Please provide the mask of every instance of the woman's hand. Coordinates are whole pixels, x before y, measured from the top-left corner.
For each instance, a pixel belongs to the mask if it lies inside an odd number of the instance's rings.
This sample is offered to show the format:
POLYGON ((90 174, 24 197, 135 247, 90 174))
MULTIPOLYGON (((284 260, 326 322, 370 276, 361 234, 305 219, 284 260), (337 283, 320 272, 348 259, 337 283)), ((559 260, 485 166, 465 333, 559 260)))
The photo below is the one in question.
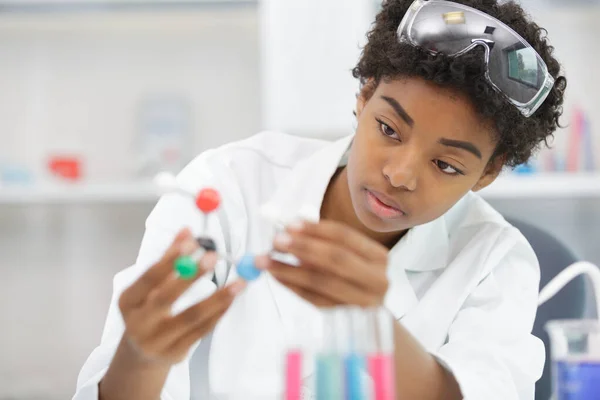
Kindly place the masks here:
POLYGON ((205 300, 176 315, 172 315, 171 309, 174 302, 203 275, 213 270, 217 260, 216 254, 211 252, 205 254, 198 264, 199 268, 197 276, 193 279, 185 280, 178 277, 173 266, 178 256, 191 254, 198 248, 198 244, 187 229, 180 232, 161 260, 142 275, 136 282, 123 292, 119 300, 119 306, 125 322, 124 340, 139 356, 142 360, 153 361, 171 365, 181 361, 195 342, 211 331, 232 303, 235 297, 245 286, 244 281, 238 281, 225 288, 221 289, 205 300))
POLYGON ((244 282, 238 281, 218 291, 200 303, 191 306, 177 315, 172 314, 172 304, 203 275, 213 270, 217 260, 216 254, 207 252, 198 264, 198 274, 194 279, 186 280, 179 278, 174 269, 174 263, 179 256, 190 255, 199 247, 189 230, 185 229, 179 233, 160 261, 145 272, 141 277, 122 293, 119 299, 119 306, 124 320, 125 330, 109 367, 99 386, 99 400, 140 400, 159 399, 171 366, 184 359, 195 342, 210 332, 232 303, 235 297, 245 286, 244 282))
POLYGON ((274 249, 281 252, 294 254, 299 260, 301 266, 295 267, 273 260, 267 256, 258 257, 256 262, 258 267, 269 271, 277 280, 308 301, 319 307, 328 307, 340 305, 378 306, 382 304, 388 287, 388 282, 386 273, 388 256, 387 248, 362 234, 340 223, 329 221, 323 221, 317 224, 306 222, 293 224, 275 238, 274 249))

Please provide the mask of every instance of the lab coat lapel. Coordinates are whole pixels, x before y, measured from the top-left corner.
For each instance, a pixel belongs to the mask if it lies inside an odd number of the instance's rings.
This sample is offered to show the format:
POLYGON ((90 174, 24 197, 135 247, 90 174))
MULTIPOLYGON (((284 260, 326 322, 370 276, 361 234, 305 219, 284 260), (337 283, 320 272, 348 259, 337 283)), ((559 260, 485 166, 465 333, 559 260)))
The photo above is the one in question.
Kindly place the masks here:
POLYGON ((417 298, 413 288, 409 280, 405 269, 400 266, 388 266, 388 276, 389 286, 384 301, 385 306, 398 321, 410 310, 417 304, 417 298))
MULTIPOLYGON (((413 228, 402 242, 392 251, 390 269, 395 276, 391 280, 396 279, 398 287, 404 287, 405 293, 388 293, 386 300, 386 305, 412 335, 418 338, 421 344, 430 351, 438 348, 443 342, 445 338, 444 322, 437 318, 428 318, 427 315, 443 315, 440 310, 448 306, 443 296, 436 295, 431 297, 428 292, 422 293, 418 299, 411 284, 406 285, 406 280, 421 274, 433 273, 437 270, 445 269, 448 265, 450 256, 450 246, 447 214, 429 223, 413 228), (404 298, 404 303, 393 296, 404 298), (403 265, 403 269, 400 273, 399 265, 403 265)), ((391 290, 399 290, 392 284, 391 290)), ((461 285, 457 285, 455 290, 460 290, 461 285)), ((448 302, 453 296, 449 293, 448 302)))
POLYGON ((424 272, 446 267, 448 252, 448 235, 444 217, 440 217, 432 222, 412 228, 407 233, 390 251, 388 265, 388 275, 389 287, 384 302, 385 306, 394 316, 398 320, 402 319, 408 312, 414 309, 419 301, 407 273, 424 272))

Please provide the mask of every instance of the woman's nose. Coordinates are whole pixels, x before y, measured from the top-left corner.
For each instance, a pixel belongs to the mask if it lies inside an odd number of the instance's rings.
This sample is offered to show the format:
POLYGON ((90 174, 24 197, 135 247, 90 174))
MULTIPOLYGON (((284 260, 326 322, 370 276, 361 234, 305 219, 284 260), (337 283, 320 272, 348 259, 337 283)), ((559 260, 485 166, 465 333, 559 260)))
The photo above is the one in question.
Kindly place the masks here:
POLYGON ((410 191, 416 190, 418 178, 417 173, 418 170, 416 157, 406 152, 406 154, 400 155, 396 155, 396 159, 387 163, 384 167, 382 171, 385 177, 392 186, 396 188, 401 188, 410 191))

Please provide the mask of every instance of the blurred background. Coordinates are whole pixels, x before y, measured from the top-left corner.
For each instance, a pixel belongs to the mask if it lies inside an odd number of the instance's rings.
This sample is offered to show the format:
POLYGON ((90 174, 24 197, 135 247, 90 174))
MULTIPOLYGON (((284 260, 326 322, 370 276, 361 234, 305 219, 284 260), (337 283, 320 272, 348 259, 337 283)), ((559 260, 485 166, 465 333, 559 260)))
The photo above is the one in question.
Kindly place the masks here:
MULTIPOLYGON (((73 395, 78 370, 99 340, 111 293, 111 277, 135 260, 146 217, 157 199, 148 180, 159 170, 177 171, 202 150, 247 137, 266 127, 329 140, 349 134, 353 128, 353 110, 357 85, 350 73, 380 2, 365 0, 0 0, 0 399, 67 399, 73 395)), ((570 80, 562 129, 556 135, 552 150, 542 151, 530 165, 507 173, 483 193, 504 215, 541 226, 568 244, 581 257, 600 264, 600 127, 600 80, 595 77, 600 46, 596 40, 600 1, 564 0, 531 0, 521 2, 547 31, 570 80)))

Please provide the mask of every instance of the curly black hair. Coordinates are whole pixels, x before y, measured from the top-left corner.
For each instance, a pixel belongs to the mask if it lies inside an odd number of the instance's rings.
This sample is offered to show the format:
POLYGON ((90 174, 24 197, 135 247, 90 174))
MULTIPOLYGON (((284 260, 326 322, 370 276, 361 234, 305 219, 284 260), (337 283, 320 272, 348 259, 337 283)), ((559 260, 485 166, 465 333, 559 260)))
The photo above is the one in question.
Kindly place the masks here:
POLYGON ((368 99, 381 80, 394 79, 402 77, 419 77, 458 91, 467 96, 482 119, 493 126, 497 145, 492 160, 499 156, 503 157, 505 165, 511 167, 526 163, 543 142, 548 147, 548 139, 560 125, 559 119, 563 112, 562 105, 567 80, 561 74, 560 64, 553 56, 554 48, 548 43, 547 31, 531 21, 521 6, 512 1, 500 3, 496 0, 453 0, 482 11, 505 23, 529 42, 545 62, 550 73, 556 81, 546 100, 530 118, 524 117, 518 109, 486 81, 482 47, 460 56, 452 58, 442 54, 433 55, 424 50, 399 41, 397 35, 397 27, 414 0, 386 0, 367 36, 368 41, 362 52, 359 62, 352 72, 354 77, 360 80, 365 95, 368 99), (370 81, 375 85, 367 85, 370 81))

